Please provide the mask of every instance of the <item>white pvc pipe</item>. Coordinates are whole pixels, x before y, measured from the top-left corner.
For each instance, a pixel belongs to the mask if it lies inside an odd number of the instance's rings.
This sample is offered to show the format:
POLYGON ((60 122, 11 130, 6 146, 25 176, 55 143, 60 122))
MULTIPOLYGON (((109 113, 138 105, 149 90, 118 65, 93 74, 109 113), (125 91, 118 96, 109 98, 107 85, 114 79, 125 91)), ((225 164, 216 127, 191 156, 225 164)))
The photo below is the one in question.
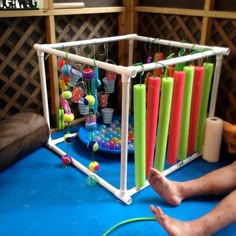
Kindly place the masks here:
POLYGON ((45 65, 44 52, 39 50, 37 52, 39 66, 40 80, 41 90, 42 96, 43 108, 44 116, 47 122, 49 128, 50 130, 50 122, 49 109, 48 98, 47 89, 46 80, 45 65))
POLYGON ((49 54, 55 55, 59 57, 68 58, 68 60, 70 60, 85 64, 92 66, 96 66, 105 70, 110 70, 117 73, 117 74, 121 74, 124 73, 129 76, 134 77, 136 76, 136 72, 135 70, 131 70, 127 67, 117 65, 104 62, 97 60, 76 55, 58 50, 56 49, 50 48, 44 45, 35 44, 34 47, 36 50, 43 51, 49 54))
POLYGON ((215 49, 215 51, 211 50, 206 51, 184 56, 172 58, 167 60, 157 61, 159 62, 154 62, 136 66, 129 66, 130 70, 131 71, 137 70, 137 73, 144 71, 148 71, 152 70, 156 68, 161 68, 166 66, 173 65, 186 62, 193 61, 198 59, 205 58, 219 54, 221 54, 221 49, 215 49))
POLYGON ((129 102, 130 79, 129 77, 123 74, 122 75, 121 81, 122 83, 122 97, 121 126, 121 154, 120 179, 120 189, 122 194, 126 194, 125 193, 127 189, 127 175, 128 155, 128 136, 129 116, 129 102))
POLYGON ((133 63, 133 49, 134 43, 133 39, 130 39, 129 42, 129 53, 128 57, 129 57, 128 61, 128 65, 131 66, 133 63))
MULTIPOLYGON (((200 157, 202 155, 198 153, 196 153, 192 155, 184 160, 177 163, 173 165, 167 169, 163 171, 163 175, 166 176, 172 173, 181 168, 187 164, 200 157)), ((144 186, 141 188, 137 188, 135 187, 128 190, 127 193, 130 197, 131 196, 144 189, 149 186, 149 182, 147 181, 146 181, 144 186)))
MULTIPOLYGON (((99 184, 109 191, 110 192, 114 194, 115 196, 128 205, 131 204, 132 201, 131 197, 126 194, 121 194, 120 190, 116 188, 112 185, 96 174, 97 173, 92 172, 82 164, 72 157, 72 161, 71 164, 78 169, 84 173, 88 176, 94 176, 98 184, 99 184)), ((66 153, 52 143, 50 143, 49 142, 48 147, 60 156, 62 157, 67 154, 66 153)))
POLYGON ((216 50, 218 51, 220 50, 222 54, 227 55, 229 55, 230 51, 229 48, 221 47, 216 47, 201 45, 197 44, 193 44, 184 42, 179 42, 168 40, 163 40, 165 39, 146 37, 137 35, 133 37, 135 38, 134 39, 152 44, 159 44, 171 47, 175 47, 188 49, 193 50, 191 49, 202 50, 210 49, 214 51, 216 50))
POLYGON ((66 9, 77 8, 81 8, 85 7, 85 6, 84 2, 68 2, 64 3, 54 3, 53 6, 54 9, 66 9))
POLYGON ((46 47, 48 47, 56 49, 62 49, 70 47, 82 46, 87 45, 94 45, 104 43, 109 43, 117 41, 133 39, 138 34, 129 34, 125 35, 117 36, 110 37, 98 38, 83 40, 67 42, 58 43, 50 44, 42 44, 46 47))
POLYGON ((220 54, 216 56, 216 60, 214 74, 213 82, 212 87, 211 97, 210 102, 209 113, 209 117, 213 117, 215 113, 215 111, 217 96, 218 90, 220 77, 222 64, 223 56, 220 54))

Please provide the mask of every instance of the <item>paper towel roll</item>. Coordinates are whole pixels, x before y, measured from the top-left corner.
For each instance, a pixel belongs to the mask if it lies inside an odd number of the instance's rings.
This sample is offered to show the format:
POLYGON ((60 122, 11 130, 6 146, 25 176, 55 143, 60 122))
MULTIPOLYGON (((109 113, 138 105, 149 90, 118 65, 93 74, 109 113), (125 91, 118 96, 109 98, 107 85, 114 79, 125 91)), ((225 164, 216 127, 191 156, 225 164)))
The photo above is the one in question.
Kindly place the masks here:
POLYGON ((209 162, 216 162, 219 160, 221 144, 222 134, 223 126, 223 122, 220 118, 216 117, 206 118, 205 131, 204 142, 202 155, 203 159, 209 162))

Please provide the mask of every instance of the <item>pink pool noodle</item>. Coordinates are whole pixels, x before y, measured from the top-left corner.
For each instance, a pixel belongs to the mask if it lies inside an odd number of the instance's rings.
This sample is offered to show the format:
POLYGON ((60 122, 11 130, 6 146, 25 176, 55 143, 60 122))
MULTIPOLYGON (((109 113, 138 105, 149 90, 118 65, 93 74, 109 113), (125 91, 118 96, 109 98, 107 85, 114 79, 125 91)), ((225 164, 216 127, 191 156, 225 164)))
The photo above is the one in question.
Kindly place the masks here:
POLYGON ((160 87, 161 79, 158 77, 149 77, 148 84, 147 104, 146 125, 146 176, 148 176, 149 171, 153 164, 155 148, 156 138, 156 132, 158 115, 159 107, 159 99, 160 87))
POLYGON ((202 86, 204 73, 204 68, 201 66, 196 66, 194 69, 194 77, 192 95, 191 107, 190 116, 190 125, 189 129, 188 148, 188 154, 193 154, 195 150, 196 135, 197 129, 198 116, 199 112, 200 103, 202 86))
POLYGON ((185 72, 181 71, 175 71, 174 74, 174 80, 172 100, 170 117, 169 134, 168 144, 167 151, 167 162, 170 164, 174 164, 177 162, 178 148, 179 137, 181 120, 182 103, 183 95, 185 72))

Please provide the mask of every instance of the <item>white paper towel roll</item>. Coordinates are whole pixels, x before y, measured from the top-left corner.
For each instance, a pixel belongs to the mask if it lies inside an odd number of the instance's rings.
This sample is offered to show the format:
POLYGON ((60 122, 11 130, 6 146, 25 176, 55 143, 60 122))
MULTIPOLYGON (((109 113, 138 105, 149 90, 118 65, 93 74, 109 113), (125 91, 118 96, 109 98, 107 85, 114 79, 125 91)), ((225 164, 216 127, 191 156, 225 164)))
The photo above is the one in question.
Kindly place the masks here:
POLYGON ((203 159, 209 162, 216 162, 219 160, 220 154, 221 142, 222 138, 223 122, 220 118, 216 117, 206 118, 205 132, 203 150, 202 155, 203 159))

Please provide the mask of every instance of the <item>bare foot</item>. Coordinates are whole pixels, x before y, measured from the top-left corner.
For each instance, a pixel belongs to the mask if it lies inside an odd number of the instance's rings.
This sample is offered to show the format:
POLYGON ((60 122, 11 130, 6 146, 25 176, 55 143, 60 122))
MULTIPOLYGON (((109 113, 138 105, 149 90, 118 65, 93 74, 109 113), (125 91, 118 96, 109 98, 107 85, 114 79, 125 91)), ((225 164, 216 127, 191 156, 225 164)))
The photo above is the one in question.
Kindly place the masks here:
POLYGON ((174 182, 167 179, 162 173, 155 169, 151 168, 149 174, 148 180, 151 186, 157 194, 158 194, 171 205, 176 206, 180 204, 183 199, 182 198, 179 191, 178 192, 177 184, 174 182))
POLYGON ((154 214, 157 221, 166 231, 170 236, 184 236, 195 235, 199 235, 197 234, 192 234, 193 232, 191 228, 191 224, 177 220, 168 216, 169 215, 164 214, 160 207, 155 208, 152 204, 150 207, 151 212, 154 214))

